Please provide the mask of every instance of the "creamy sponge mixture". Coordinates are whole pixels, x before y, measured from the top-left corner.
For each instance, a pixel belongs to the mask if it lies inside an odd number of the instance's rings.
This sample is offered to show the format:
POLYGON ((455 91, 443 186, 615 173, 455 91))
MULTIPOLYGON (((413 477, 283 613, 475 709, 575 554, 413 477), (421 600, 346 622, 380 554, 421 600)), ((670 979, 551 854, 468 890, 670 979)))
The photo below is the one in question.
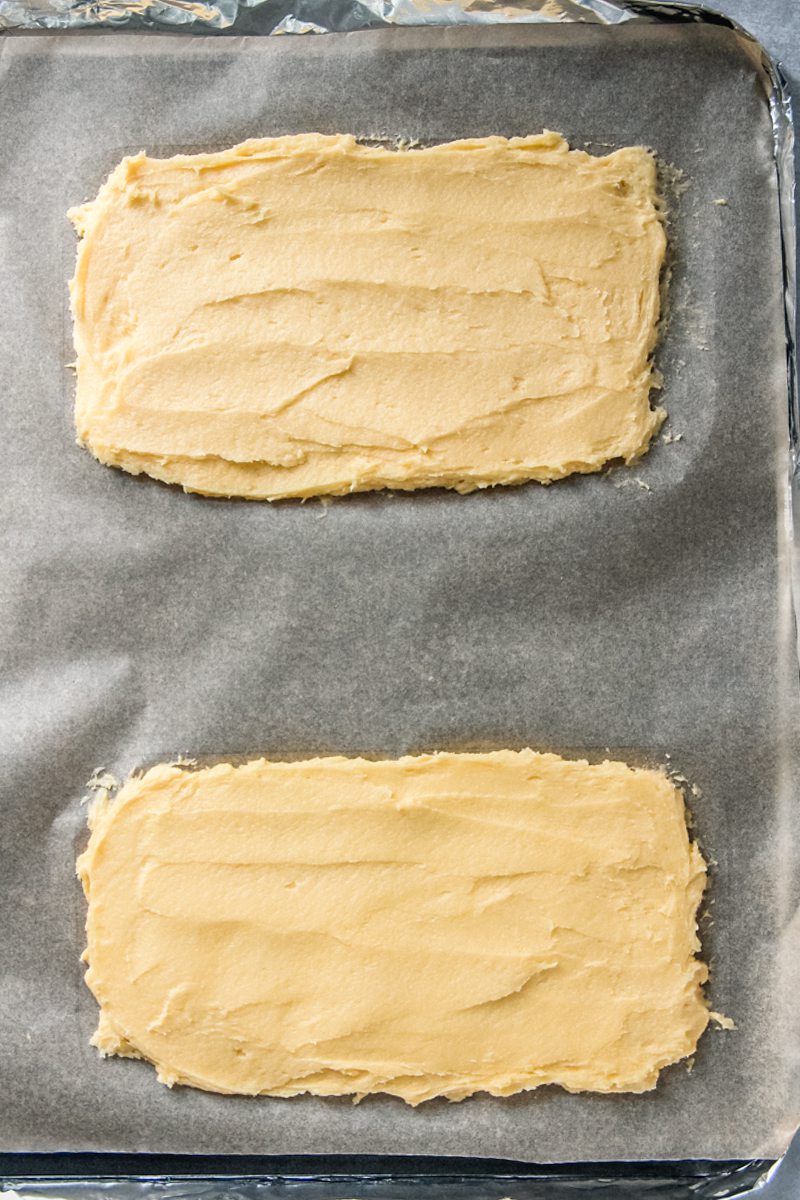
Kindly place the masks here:
POLYGON ((558 134, 511 139, 491 137, 398 152, 361 145, 352 137, 311 134, 246 142, 225 152, 152 159, 143 154, 122 160, 94 200, 69 214, 82 238, 71 288, 77 361, 77 439, 103 462, 212 495, 270 499, 437 485, 463 490, 596 471, 613 459, 631 462, 645 451, 664 414, 649 404, 664 238, 657 205, 654 159, 643 148, 627 147, 601 158, 570 148, 558 134))
POLYGON ((90 843, 77 865, 88 897, 87 981, 101 1008, 95 1043, 103 1053, 148 1058, 162 1080, 220 1092, 281 1096, 391 1093, 413 1104, 438 1096, 460 1099, 481 1090, 500 1097, 553 1082, 573 1091, 638 1092, 654 1087, 661 1068, 691 1054, 710 1017, 701 990, 708 971, 697 956, 696 912, 705 886, 705 863, 687 833, 682 795, 664 774, 615 762, 593 765, 530 751, 427 755, 380 762, 333 757, 293 763, 262 760, 195 771, 164 764, 128 781, 113 800, 105 799, 92 811, 90 843))
MULTIPOLYGON (((653 1087, 662 1068, 691 1054, 709 1019, 695 921, 706 878, 704 859, 687 834, 682 795, 661 772, 505 750, 484 754, 436 754, 379 762, 343 757, 198 769, 162 764, 131 780, 92 810, 90 842, 77 866, 88 898, 87 981, 101 1008, 95 1043, 102 1052, 149 1059, 163 1082, 252 1096, 393 1094, 411 1103, 484 1091, 501 1097, 552 1082, 572 1091, 639 1092, 653 1087)), ((642 455, 664 416, 649 403, 663 249, 653 156, 630 146, 601 158, 570 149, 557 133, 525 138, 486 138, 396 152, 318 133, 248 142, 221 153, 123 160, 91 203, 70 213, 82 240, 71 290, 77 358, 77 438, 102 462, 211 495, 272 499, 439 485, 460 490, 557 478, 642 455)))

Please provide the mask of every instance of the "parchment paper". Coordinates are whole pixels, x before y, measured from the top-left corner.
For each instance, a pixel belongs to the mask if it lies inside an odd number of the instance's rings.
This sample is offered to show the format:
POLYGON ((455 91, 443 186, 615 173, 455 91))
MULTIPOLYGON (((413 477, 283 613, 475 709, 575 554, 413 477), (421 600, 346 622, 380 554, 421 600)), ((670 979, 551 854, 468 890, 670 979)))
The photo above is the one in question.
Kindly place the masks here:
POLYGON ((1 734, 3 835, 0 1026, 0 1145, 3 1149, 242 1153, 463 1153, 533 1160, 768 1157, 781 1153, 798 1119, 797 908, 798 689, 790 611, 786 511, 787 413, 778 220, 767 101, 754 59, 724 28, 631 26, 614 30, 574 27, 392 31, 282 39, 96 33, 5 36, 0 46, 4 130, 0 147, 0 280, 5 351, 0 360, 4 475, 1 734), (712 968, 711 1006, 736 1020, 736 1032, 708 1031, 693 1066, 667 1069, 655 1092, 639 1097, 570 1096, 554 1088, 512 1098, 429 1103, 413 1111, 396 1100, 250 1100, 161 1087, 147 1064, 99 1058, 88 1042, 98 1013, 82 978, 84 901, 72 871, 85 839, 85 779, 99 766, 123 778, 131 769, 177 755, 372 753, 522 745, 672 764, 693 782, 696 834, 715 865, 702 939, 712 968), (440 140, 464 135, 525 134, 547 126, 594 151, 643 141, 685 176, 686 192, 672 199, 673 274, 669 327, 659 357, 673 443, 658 443, 638 467, 558 483, 460 496, 440 492, 352 497, 329 506, 211 501, 101 467, 73 443, 67 286, 76 248, 63 211, 92 196, 123 152, 219 148, 246 137, 309 130, 440 140))

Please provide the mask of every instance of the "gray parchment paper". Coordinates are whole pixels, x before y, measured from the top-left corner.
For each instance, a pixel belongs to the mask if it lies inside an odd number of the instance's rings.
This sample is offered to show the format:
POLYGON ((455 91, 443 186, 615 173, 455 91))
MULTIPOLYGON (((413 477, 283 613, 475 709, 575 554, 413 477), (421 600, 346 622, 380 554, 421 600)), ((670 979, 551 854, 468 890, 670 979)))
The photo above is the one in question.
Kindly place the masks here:
POLYGON ((798 686, 792 650, 785 513, 787 423, 778 221, 767 105, 755 64, 729 30, 687 27, 553 28, 406 30, 284 39, 92 33, 6 36, 0 45, 0 87, 5 117, 0 151, 3 465, 2 771, 3 859, 0 1136, 6 1150, 135 1150, 219 1153, 375 1152, 490 1155, 540 1160, 776 1156, 797 1122, 797 1032, 790 1022, 790 962, 797 959, 796 824, 798 686), (529 745, 653 763, 670 759, 703 793, 692 801, 698 837, 715 865, 703 941, 712 969, 711 1001, 738 1029, 704 1035, 692 1073, 678 1065, 645 1097, 570 1096, 554 1089, 501 1101, 485 1097, 408 1109, 395 1099, 259 1101, 162 1088, 147 1064, 100 1060, 88 1042, 97 1010, 82 980, 84 902, 72 870, 85 838, 84 782, 95 766, 116 774, 175 754, 299 756, 331 751, 391 755, 418 749, 529 745), (671 321, 660 355, 673 443, 659 442, 640 466, 556 484, 473 494, 368 495, 323 506, 210 501, 103 468, 73 444, 67 281, 76 248, 63 211, 92 195, 123 152, 222 147, 249 136, 311 130, 440 140, 462 135, 524 134, 548 126, 593 150, 642 141, 684 174, 687 190, 673 203, 671 321))

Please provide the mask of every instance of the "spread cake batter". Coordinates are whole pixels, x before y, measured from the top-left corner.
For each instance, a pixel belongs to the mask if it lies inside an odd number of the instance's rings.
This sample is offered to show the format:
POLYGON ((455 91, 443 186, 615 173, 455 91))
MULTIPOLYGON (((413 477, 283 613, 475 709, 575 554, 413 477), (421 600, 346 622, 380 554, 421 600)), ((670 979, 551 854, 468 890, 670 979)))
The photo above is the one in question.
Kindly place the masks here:
POLYGON ((102 462, 208 494, 269 499, 439 485, 462 490, 596 471, 611 460, 633 461, 645 451, 665 414, 648 403, 665 239, 658 213, 654 159, 644 148, 627 147, 600 158, 569 148, 559 134, 522 138, 492 137, 399 151, 358 144, 353 137, 312 134, 250 141, 223 152, 154 159, 142 154, 122 160, 93 201, 69 213, 82 240, 71 290, 77 363, 76 423, 78 439, 102 462))
POLYGON ((291 763, 262 761, 197 770, 162 764, 128 781, 113 800, 105 796, 91 812, 91 839, 77 866, 88 898, 87 980, 102 1013, 94 1044, 104 1053, 149 1059, 161 1080, 221 1092, 280 1096, 391 1093, 413 1104, 441 1095, 457 1100, 479 1091, 505 1096, 551 1082, 573 1091, 638 1092, 654 1087, 661 1068, 692 1053, 709 1017, 701 988, 708 971, 697 956, 696 912, 705 886, 705 863, 687 833, 682 795, 664 774, 612 761, 594 765, 528 751, 435 755, 379 762, 334 757, 291 763))

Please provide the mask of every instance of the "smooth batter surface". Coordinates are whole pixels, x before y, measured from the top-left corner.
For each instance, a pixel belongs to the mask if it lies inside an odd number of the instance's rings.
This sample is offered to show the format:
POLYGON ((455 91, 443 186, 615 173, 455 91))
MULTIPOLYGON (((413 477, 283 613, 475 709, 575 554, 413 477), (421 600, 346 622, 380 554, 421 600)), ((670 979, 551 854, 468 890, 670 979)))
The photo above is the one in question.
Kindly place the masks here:
POLYGON ((444 754, 379 762, 334 757, 290 764, 264 761, 192 772, 169 764, 155 767, 94 809, 89 847, 77 864, 88 898, 88 982, 102 1009, 95 1043, 103 1053, 142 1056, 155 1064, 160 1080, 222 1092, 275 1095, 392 1093, 414 1104, 438 1095, 458 1099, 480 1090, 503 1096, 551 1082, 573 1090, 640 1091, 654 1087, 660 1068, 691 1053, 708 1021, 695 919, 705 882, 705 863, 687 835, 682 795, 664 775, 611 762, 593 766, 547 754, 501 752, 475 755, 444 754))
POLYGON ((142 154, 122 161, 93 201, 69 214, 82 238, 71 288, 77 356, 77 437, 100 461, 213 495, 271 498, 441 485, 462 490, 595 471, 614 458, 630 462, 645 451, 664 414, 649 405, 664 235, 656 206, 655 161, 643 148, 626 148, 602 158, 570 149, 557 133, 521 139, 485 138, 402 152, 360 145, 350 136, 305 135, 247 142, 224 152, 156 160, 142 154))

